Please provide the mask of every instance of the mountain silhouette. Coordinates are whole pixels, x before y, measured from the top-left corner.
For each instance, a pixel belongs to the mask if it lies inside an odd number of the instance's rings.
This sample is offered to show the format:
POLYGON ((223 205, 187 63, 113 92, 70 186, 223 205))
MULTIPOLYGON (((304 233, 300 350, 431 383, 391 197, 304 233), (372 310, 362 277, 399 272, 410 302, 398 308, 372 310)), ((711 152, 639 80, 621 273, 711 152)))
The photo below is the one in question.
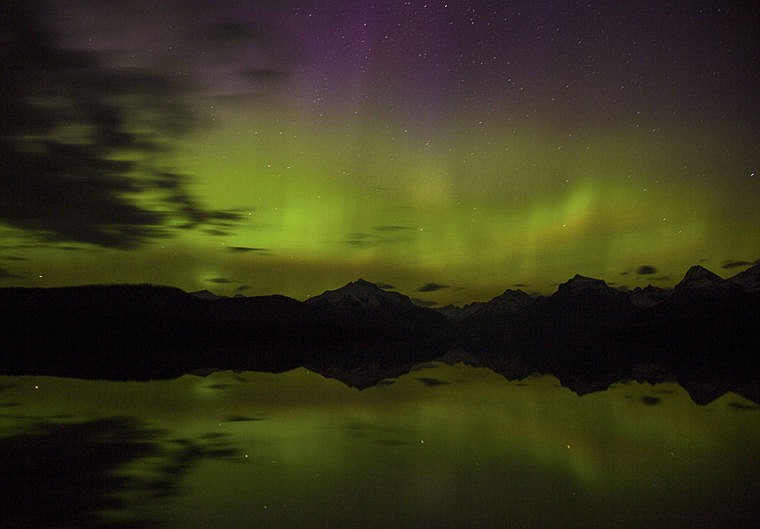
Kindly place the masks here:
POLYGON ((396 292, 383 289, 373 283, 360 279, 335 290, 330 290, 306 300, 306 304, 325 310, 339 321, 348 324, 383 330, 405 330, 412 333, 430 334, 434 332, 445 333, 450 326, 444 316, 433 310, 416 305, 408 296, 396 292))
POLYGON ((210 300, 215 300, 224 298, 225 297, 216 294, 206 289, 190 292, 189 294, 201 299, 210 300))
POLYGON ((202 369, 241 369, 277 372, 302 366, 361 388, 408 371, 415 364, 439 358, 456 358, 492 369, 513 380, 536 372, 556 375, 563 384, 580 393, 599 390, 621 380, 679 381, 698 403, 707 403, 730 389, 760 403, 760 379, 756 359, 760 346, 760 263, 726 280, 702 267, 691 267, 673 290, 649 286, 628 291, 612 288, 601 280, 575 274, 550 296, 534 296, 510 288, 489 301, 435 310, 414 304, 408 296, 360 279, 300 302, 284 296, 220 297, 204 291, 189 293, 170 287, 146 285, 105 285, 53 288, 0 288, 0 331, 4 346, 0 361, 0 374, 35 374, 118 379, 167 378, 202 369))
POLYGON ((752 293, 760 291, 760 261, 753 266, 743 271, 728 279, 731 282, 742 288, 745 292, 752 293))
POLYGON ((699 265, 694 265, 686 273, 683 279, 675 286, 675 290, 713 288, 718 287, 725 282, 720 276, 699 265))

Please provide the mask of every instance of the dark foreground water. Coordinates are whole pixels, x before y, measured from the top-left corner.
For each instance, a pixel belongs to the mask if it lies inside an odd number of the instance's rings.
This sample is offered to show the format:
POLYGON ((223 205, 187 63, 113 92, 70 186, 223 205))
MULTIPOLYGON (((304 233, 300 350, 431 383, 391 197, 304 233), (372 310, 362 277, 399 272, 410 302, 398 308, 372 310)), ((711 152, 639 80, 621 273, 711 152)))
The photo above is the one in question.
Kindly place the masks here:
POLYGON ((302 369, 280 374, 218 372, 207 377, 187 376, 175 380, 145 383, 104 382, 44 377, 0 377, 0 527, 165 528, 324 528, 689 527, 756 527, 760 509, 760 410, 753 404, 731 393, 706 406, 696 406, 678 385, 620 384, 605 392, 578 397, 549 376, 512 383, 485 369, 432 364, 389 383, 360 392, 302 369))

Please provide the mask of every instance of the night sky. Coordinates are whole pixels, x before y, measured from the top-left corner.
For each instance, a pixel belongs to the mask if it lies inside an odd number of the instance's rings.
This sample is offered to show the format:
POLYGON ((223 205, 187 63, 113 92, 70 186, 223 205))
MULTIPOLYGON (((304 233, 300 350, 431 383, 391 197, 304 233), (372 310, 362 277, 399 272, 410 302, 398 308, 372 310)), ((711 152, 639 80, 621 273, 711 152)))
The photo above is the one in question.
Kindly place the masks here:
POLYGON ((485 300, 510 287, 547 294, 577 272, 624 286, 673 286, 693 263, 728 277, 760 258, 760 11, 743 2, 638 2, 350 1, 63 0, 59 1, 4 1, 0 6, 0 123, 0 286, 54 286, 91 283, 153 283, 247 295, 279 293, 302 299, 361 277, 433 303, 485 300))

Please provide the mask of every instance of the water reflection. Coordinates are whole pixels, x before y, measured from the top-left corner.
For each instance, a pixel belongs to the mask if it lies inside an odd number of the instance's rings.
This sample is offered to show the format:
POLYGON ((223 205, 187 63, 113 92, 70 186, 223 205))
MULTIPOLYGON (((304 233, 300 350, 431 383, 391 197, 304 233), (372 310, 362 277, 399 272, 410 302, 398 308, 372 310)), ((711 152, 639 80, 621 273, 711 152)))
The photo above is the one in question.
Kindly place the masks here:
POLYGON ((210 457, 228 457, 233 452, 217 439, 192 440, 180 438, 167 439, 168 432, 146 428, 133 418, 113 417, 77 422, 31 422, 31 417, 18 417, 22 421, 30 421, 26 432, 0 439, 0 490, 4 490, 0 504, 0 526, 11 528, 69 527, 86 528, 130 528, 149 527, 149 521, 126 512, 128 497, 133 504, 138 498, 155 499, 176 494, 183 477, 196 461, 210 457), (129 464, 140 461, 142 465, 142 473, 128 472, 129 464))
POLYGON ((205 378, 186 376, 175 380, 145 383, 116 383, 40 377, 0 377, 0 452, 3 488, 15 492, 4 499, 0 525, 4 527, 52 527, 56 521, 79 527, 137 527, 155 521, 161 527, 664 527, 753 527, 758 515, 760 414, 756 405, 731 393, 701 408, 678 385, 619 384, 607 392, 577 397, 548 376, 512 383, 485 369, 434 364, 361 392, 302 369, 280 374, 217 372, 205 378))

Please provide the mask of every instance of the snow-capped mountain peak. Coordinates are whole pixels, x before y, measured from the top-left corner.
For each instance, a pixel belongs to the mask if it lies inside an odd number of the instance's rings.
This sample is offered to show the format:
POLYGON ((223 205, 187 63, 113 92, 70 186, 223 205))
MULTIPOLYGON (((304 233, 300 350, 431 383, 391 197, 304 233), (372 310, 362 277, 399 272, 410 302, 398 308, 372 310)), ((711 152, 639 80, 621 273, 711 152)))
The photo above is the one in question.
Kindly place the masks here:
POLYGON ((713 288, 723 286, 725 280, 716 274, 701 266, 696 265, 689 268, 683 279, 675 286, 675 290, 713 288))
POLYGON ((409 297, 396 292, 388 291, 381 288, 375 284, 363 279, 359 279, 334 290, 329 290, 321 294, 308 299, 307 303, 319 305, 342 306, 349 304, 354 305, 359 305, 367 307, 376 307, 392 305, 413 306, 413 304, 409 297))

